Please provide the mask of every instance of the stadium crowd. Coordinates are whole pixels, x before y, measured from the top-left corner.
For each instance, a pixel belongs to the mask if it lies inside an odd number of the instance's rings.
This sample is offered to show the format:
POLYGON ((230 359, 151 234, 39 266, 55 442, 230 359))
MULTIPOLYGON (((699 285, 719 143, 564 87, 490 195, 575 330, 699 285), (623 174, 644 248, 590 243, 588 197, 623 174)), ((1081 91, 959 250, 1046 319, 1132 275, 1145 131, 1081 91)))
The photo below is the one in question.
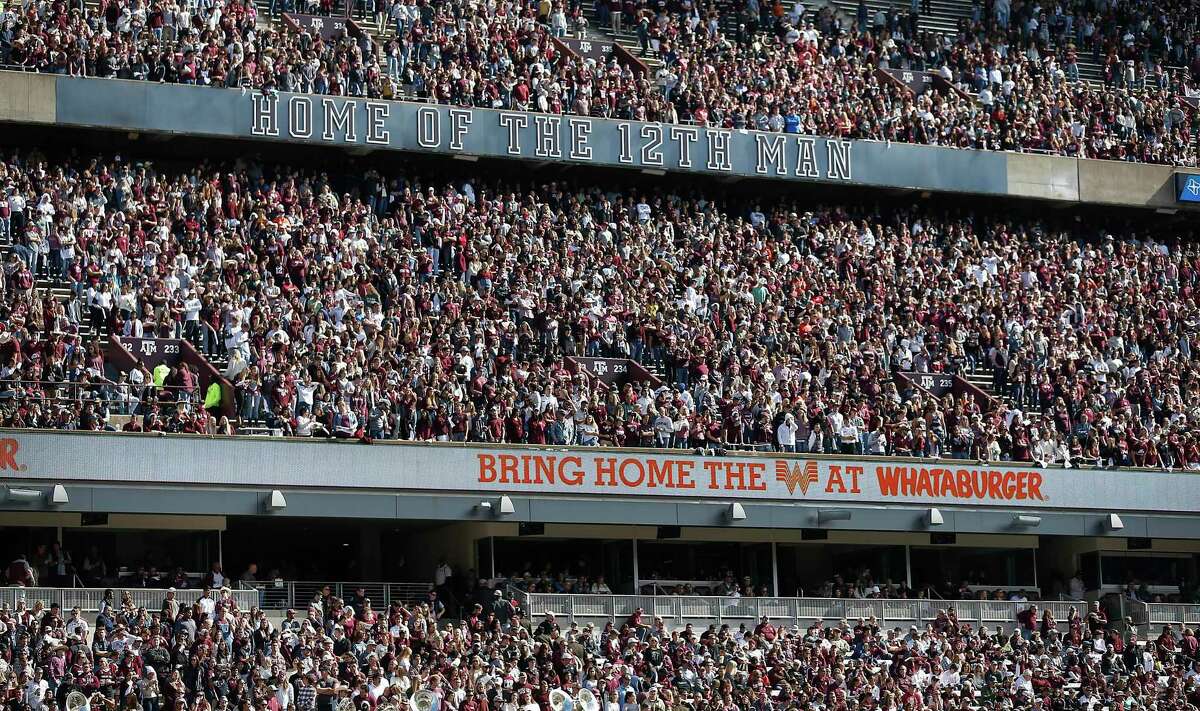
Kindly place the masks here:
POLYGON ((1186 235, 1122 228, 910 208, 831 206, 780 197, 763 204, 660 189, 617 191, 560 182, 526 185, 433 179, 415 172, 383 175, 371 168, 350 177, 250 162, 169 167, 111 156, 86 160, 12 154, 0 167, 0 236, 11 236, 0 316, 0 421, 4 426, 103 429, 113 413, 134 413, 125 430, 212 432, 258 423, 290 436, 701 448, 738 448, 1180 468, 1200 467, 1200 385, 1193 345, 1200 250, 1186 235), (237 391, 237 412, 225 420, 188 368, 113 372, 95 340, 79 336, 81 323, 100 333, 187 338, 221 363, 237 391), (997 398, 935 397, 891 376, 898 372, 960 371, 990 370, 997 398), (661 373, 663 378, 610 388, 568 368, 568 356, 628 357, 661 373), (39 273, 71 289, 65 304, 34 284, 39 273))
MULTIPOLYGON (((560 50, 552 40, 581 18, 579 3, 468 3, 463 0, 364 2, 357 5, 393 30, 375 42, 366 34, 324 39, 281 23, 261 28, 253 3, 114 0, 95 10, 65 2, 10 4, 0 28, 0 63, 58 74, 381 98, 419 97, 454 104, 746 128, 974 148, 1040 152, 1131 161, 1196 165, 1196 76, 1197 50, 1191 41, 1149 41, 1161 31, 1145 10, 1111 2, 1093 14, 1063 3, 1052 9, 1024 2, 1001 13, 992 2, 976 23, 965 20, 957 38, 921 31, 917 10, 869 14, 862 5, 856 20, 841 19, 827 8, 814 12, 750 0, 735 34, 724 33, 721 13, 689 2, 640 7, 628 1, 616 12, 602 4, 602 16, 635 22, 644 49, 662 60, 654 72, 613 59, 607 66, 560 50), (1086 45, 1113 57, 1110 78, 1103 87, 1077 82, 1077 61, 1063 33, 1088 34, 1086 45), (930 70, 945 79, 948 86, 914 95, 901 83, 879 75, 878 68, 930 70)), ((1173 34, 1184 32, 1187 3, 1180 3, 1173 34)))
POLYGON ((0 612, 0 685, 9 708, 39 711, 65 708, 71 692, 84 693, 91 709, 270 709, 277 711, 401 708, 421 689, 435 694, 441 709, 457 711, 549 711, 551 690, 592 690, 603 711, 732 711, 784 709, 1076 709, 1080 708, 1181 709, 1200 704, 1200 665, 1195 634, 1166 626, 1143 640, 1136 626, 1112 625, 1095 606, 1060 623, 1031 605, 1010 625, 977 628, 959 621, 951 605, 923 628, 886 628, 874 618, 797 626, 780 625, 765 617, 750 626, 671 629, 637 611, 621 624, 560 626, 552 613, 528 626, 516 606, 499 591, 456 623, 441 620, 436 607, 395 603, 376 611, 369 600, 320 596, 305 610, 273 623, 260 609, 240 610, 231 596, 206 590, 194 605, 182 605, 170 591, 157 611, 106 597, 96 618, 26 600, 0 612))

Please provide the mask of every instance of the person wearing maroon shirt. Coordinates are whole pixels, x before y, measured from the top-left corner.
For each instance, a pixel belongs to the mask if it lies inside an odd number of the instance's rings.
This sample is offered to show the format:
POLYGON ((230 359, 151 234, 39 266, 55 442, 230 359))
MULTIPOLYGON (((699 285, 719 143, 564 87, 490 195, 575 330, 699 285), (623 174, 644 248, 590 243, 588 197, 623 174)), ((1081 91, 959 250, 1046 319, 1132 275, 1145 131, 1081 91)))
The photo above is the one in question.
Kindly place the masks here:
POLYGON ((1098 631, 1103 631, 1108 625, 1108 618, 1107 614, 1100 606, 1099 601, 1093 601, 1090 609, 1086 617, 1086 621, 1090 632, 1094 633, 1098 631))
POLYGON ((1182 635, 1179 641, 1179 653, 1185 658, 1192 661, 1196 661, 1200 652, 1200 642, 1191 628, 1185 627, 1182 632, 1182 635))
POLYGON ((775 642, 777 634, 777 629, 771 624, 768 615, 763 615, 758 624, 754 629, 754 634, 762 638, 769 643, 775 642))
POLYGON ((525 431, 524 424, 519 412, 514 408, 510 412, 505 422, 505 441, 508 443, 521 443, 525 442, 525 431))
POLYGON ((526 441, 531 444, 546 444, 546 423, 543 416, 539 415, 530 418, 528 429, 528 433, 526 441))
POLYGON ((1172 626, 1168 624, 1163 626, 1161 634, 1155 641, 1156 650, 1160 659, 1167 660, 1174 660, 1174 656, 1177 651, 1178 647, 1172 626))
POLYGON ((1017 614, 1017 620, 1022 636, 1025 640, 1029 640, 1034 632, 1037 628, 1039 622, 1037 605, 1031 604, 1027 609, 1023 610, 1017 614))

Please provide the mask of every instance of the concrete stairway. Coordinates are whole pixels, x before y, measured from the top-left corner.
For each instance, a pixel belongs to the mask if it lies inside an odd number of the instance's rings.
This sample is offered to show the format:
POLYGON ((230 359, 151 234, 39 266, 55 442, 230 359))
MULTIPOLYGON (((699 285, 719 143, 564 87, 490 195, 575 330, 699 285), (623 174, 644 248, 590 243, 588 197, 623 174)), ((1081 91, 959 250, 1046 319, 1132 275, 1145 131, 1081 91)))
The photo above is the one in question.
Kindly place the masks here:
MULTIPOLYGON (((931 0, 930 11, 919 16, 918 30, 950 35, 957 35, 960 20, 972 18, 972 0, 931 0)), ((1102 65, 1093 61, 1090 54, 1079 51, 1078 65, 1081 80, 1096 83, 1103 83, 1104 72, 1102 65)), ((868 9, 867 26, 872 25, 876 11, 882 10, 885 14, 892 8, 902 14, 911 8, 910 3, 896 0, 866 0, 865 4, 868 9)), ((830 4, 841 13, 847 24, 855 22, 857 18, 857 0, 830 0, 830 4)))
MULTIPOLYGON (((929 13, 919 15, 918 30, 942 34, 957 35, 959 20, 971 17, 971 0, 932 0, 929 13)), ((883 11, 886 15, 890 8, 902 15, 910 9, 909 2, 897 2, 893 0, 864 0, 868 11, 866 27, 872 26, 876 12, 883 11)), ((848 24, 857 22, 857 0, 832 0, 831 5, 841 12, 848 24)))
POLYGON ((589 23, 588 34, 619 43, 640 59, 649 68, 651 75, 663 64, 650 50, 644 56, 640 56, 641 48, 637 36, 635 26, 622 26, 621 31, 614 31, 609 23, 602 24, 598 17, 596 0, 581 0, 582 10, 589 23))
MULTIPOLYGON (((35 288, 40 293, 48 292, 56 301, 68 306, 74 297, 71 288, 65 280, 47 276, 35 277, 35 288)), ((78 326, 81 343, 99 342, 102 349, 106 348, 110 340, 108 332, 98 332, 92 327, 90 315, 85 304, 82 299, 78 309, 80 320, 78 326)))

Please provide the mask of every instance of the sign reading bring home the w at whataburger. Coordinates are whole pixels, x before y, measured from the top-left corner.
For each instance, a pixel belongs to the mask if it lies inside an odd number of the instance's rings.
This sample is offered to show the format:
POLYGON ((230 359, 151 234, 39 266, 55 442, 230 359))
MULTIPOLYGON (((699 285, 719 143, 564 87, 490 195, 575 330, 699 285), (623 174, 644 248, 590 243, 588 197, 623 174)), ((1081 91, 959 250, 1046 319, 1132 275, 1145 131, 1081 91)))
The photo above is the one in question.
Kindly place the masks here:
POLYGON ((1193 473, 1126 470, 1041 469, 1027 464, 983 463, 954 460, 929 461, 864 458, 773 456, 700 457, 668 451, 656 453, 614 449, 569 449, 405 443, 330 443, 322 440, 238 438, 9 431, 0 440, 0 477, 69 481, 127 482, 221 486, 335 487, 353 489, 463 493, 479 492, 620 497, 683 497, 693 500, 818 502, 876 504, 901 503, 1052 509, 1194 512, 1200 510, 1200 480, 1193 473))

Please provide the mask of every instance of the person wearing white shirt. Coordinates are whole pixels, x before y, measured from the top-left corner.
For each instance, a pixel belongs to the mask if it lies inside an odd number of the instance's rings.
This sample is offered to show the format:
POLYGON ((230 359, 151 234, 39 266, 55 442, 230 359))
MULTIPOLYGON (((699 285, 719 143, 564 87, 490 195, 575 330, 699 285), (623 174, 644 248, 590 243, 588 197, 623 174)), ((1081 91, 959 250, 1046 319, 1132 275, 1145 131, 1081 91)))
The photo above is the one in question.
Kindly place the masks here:
POLYGON ((781 451, 788 452, 795 452, 796 438, 798 427, 793 414, 788 413, 777 429, 777 442, 781 451))
POLYGON ((280 711, 291 711, 295 709, 295 689, 292 684, 288 683, 282 676, 276 678, 274 695, 279 707, 280 711))
POLYGON ((68 636, 75 635, 83 639, 87 639, 89 634, 89 626, 86 620, 82 616, 80 608, 76 607, 72 611, 72 617, 65 625, 65 631, 68 636))
POLYGON ((210 621, 213 619, 216 603, 212 595, 211 591, 206 589, 203 595, 198 601, 201 611, 210 621))
POLYGON ((940 673, 939 680, 939 684, 944 688, 955 688, 959 685, 961 680, 958 665, 952 665, 940 673))
POLYGON ((445 585, 447 581, 453 574, 452 569, 446 560, 442 560, 436 568, 435 571, 435 585, 440 588, 445 585))
POLYGON ((184 327, 184 337, 194 344, 198 344, 200 332, 199 323, 199 317, 202 307, 202 303, 193 290, 188 289, 185 293, 185 299, 183 303, 184 318, 185 322, 184 327))
POLYGON ((643 200, 637 203, 635 207, 639 222, 648 222, 651 216, 651 207, 643 200))
POLYGON ((46 711, 46 706, 44 702, 49 685, 42 677, 42 672, 40 668, 35 668, 33 677, 26 682, 24 689, 24 701, 34 711, 46 711))

